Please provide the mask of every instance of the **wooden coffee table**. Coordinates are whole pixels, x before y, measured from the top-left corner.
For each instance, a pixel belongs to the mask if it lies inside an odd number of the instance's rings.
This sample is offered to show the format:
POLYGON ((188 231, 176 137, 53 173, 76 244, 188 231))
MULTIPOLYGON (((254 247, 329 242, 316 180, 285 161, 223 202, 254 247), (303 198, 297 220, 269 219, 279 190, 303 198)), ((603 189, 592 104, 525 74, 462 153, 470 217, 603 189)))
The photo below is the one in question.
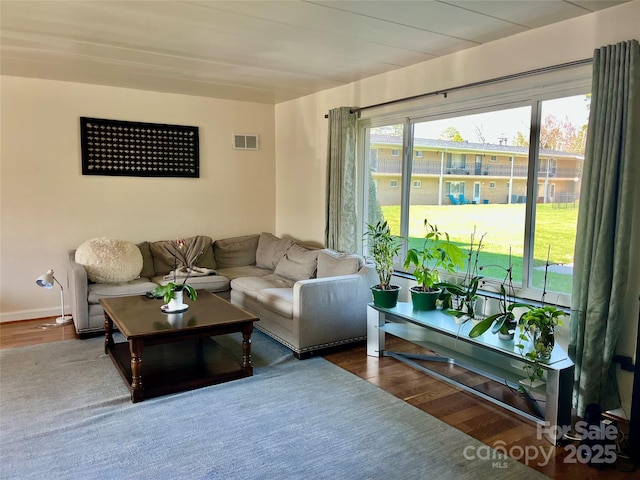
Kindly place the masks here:
POLYGON ((253 375, 251 360, 251 337, 254 322, 260 319, 208 291, 198 291, 197 302, 186 301, 190 308, 181 314, 166 314, 161 311, 162 300, 148 298, 143 296, 117 297, 99 300, 105 312, 105 353, 109 355, 130 391, 132 402, 138 402, 148 398, 201 387, 253 375), (223 348, 210 337, 236 332, 243 333, 241 360, 223 348), (113 337, 114 324, 128 342, 115 343, 113 337))

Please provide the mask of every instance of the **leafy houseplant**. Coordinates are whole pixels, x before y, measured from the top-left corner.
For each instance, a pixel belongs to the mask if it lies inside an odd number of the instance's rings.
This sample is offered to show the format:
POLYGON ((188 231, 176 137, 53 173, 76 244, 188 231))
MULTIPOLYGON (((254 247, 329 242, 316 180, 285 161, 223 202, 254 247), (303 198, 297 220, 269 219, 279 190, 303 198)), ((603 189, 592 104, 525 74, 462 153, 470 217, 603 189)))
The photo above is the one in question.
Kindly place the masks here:
MULTIPOLYGON (((177 255, 173 252, 174 261, 173 280, 164 285, 160 285, 154 289, 153 294, 156 297, 162 297, 168 306, 166 311, 173 311, 179 307, 186 308, 182 303, 182 296, 185 291, 187 295, 192 301, 197 301, 197 292, 192 286, 186 283, 192 271, 193 266, 200 254, 194 259, 193 264, 187 266, 187 274, 181 283, 177 283, 177 255)), ((184 240, 177 239, 174 245, 174 251, 185 249, 185 244, 184 240)))
POLYGON ((520 316, 519 323, 520 333, 519 340, 527 341, 534 347, 525 353, 525 345, 521 342, 516 345, 523 356, 531 362, 526 364, 524 368, 528 375, 530 386, 538 379, 542 379, 544 372, 540 365, 541 361, 549 359, 555 345, 555 327, 563 325, 562 318, 567 314, 554 306, 545 304, 546 291, 550 249, 549 247, 545 269, 542 298, 540 306, 525 305, 527 311, 520 316))
POLYGON ((375 305, 387 308, 393 308, 397 303, 398 294, 400 286, 390 284, 393 272, 394 257, 398 255, 401 245, 399 238, 392 235, 390 228, 387 221, 379 221, 374 224, 367 224, 367 230, 364 235, 370 240, 370 250, 379 279, 379 284, 371 287, 372 292, 375 305))
POLYGON ((463 266, 464 253, 456 244, 451 241, 448 233, 439 231, 437 226, 430 224, 425 218, 424 225, 427 230, 422 249, 412 248, 408 250, 404 264, 404 268, 414 267, 413 274, 418 285, 411 288, 413 307, 417 310, 434 310, 437 299, 442 290, 434 286, 440 281, 439 268, 450 273, 455 272, 455 268, 463 266))

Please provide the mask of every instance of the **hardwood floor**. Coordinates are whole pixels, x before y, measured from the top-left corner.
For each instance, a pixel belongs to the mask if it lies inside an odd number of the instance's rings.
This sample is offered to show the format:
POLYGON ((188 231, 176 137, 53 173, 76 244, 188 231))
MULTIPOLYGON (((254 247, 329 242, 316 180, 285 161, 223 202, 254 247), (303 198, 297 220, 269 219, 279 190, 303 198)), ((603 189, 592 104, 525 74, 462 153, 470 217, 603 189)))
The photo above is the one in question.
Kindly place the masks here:
MULTIPOLYGON (((325 354, 324 358, 333 363, 465 433, 491 447, 501 447, 514 457, 522 456, 519 461, 553 478, 573 480, 632 480, 640 477, 640 469, 623 456, 619 454, 617 464, 600 469, 577 463, 569 463, 572 458, 564 447, 553 447, 544 439, 538 438, 536 425, 520 416, 437 379, 389 357, 377 358, 366 356, 366 346, 360 345, 325 354), (523 457, 527 451, 530 457, 528 461, 523 457), (542 452, 549 458, 548 463, 542 456, 542 452)), ((11 348, 78 338, 73 325, 51 326, 56 320, 49 318, 34 320, 0 323, 0 348, 11 348)), ((447 364, 443 364, 439 367, 446 370, 447 375, 457 375, 487 391, 521 403, 521 397, 506 387, 447 364)), ((422 353, 426 350, 397 338, 387 338, 387 348, 422 353)), ((624 433, 626 426, 622 421, 620 428, 624 433)), ((569 448, 577 448, 577 442, 573 442, 569 448)))
MULTIPOLYGON (((513 457, 523 456, 519 461, 553 478, 561 479, 594 480, 606 479, 611 480, 640 478, 640 467, 632 464, 623 454, 619 455, 616 464, 600 469, 579 463, 569 454, 579 446, 579 442, 573 442, 567 447, 554 447, 545 439, 539 438, 536 424, 516 414, 389 357, 376 358, 366 356, 366 346, 362 345, 324 355, 324 358, 465 433, 489 446, 502 448, 513 457), (530 461, 523 457, 528 453, 530 461), (543 458, 543 452, 550 461, 543 458)), ((520 395, 505 386, 445 363, 437 366, 442 370, 446 370, 448 376, 454 375, 478 386, 483 390, 517 403, 524 401, 520 395)), ((425 349, 395 337, 386 336, 386 349, 420 353, 432 353, 425 349)), ((626 422, 621 422, 619 426, 623 432, 627 428, 626 422)))
POLYGON ((0 348, 11 348, 74 339, 78 339, 73 323, 60 326, 55 323, 55 317, 30 320, 0 323, 0 348))

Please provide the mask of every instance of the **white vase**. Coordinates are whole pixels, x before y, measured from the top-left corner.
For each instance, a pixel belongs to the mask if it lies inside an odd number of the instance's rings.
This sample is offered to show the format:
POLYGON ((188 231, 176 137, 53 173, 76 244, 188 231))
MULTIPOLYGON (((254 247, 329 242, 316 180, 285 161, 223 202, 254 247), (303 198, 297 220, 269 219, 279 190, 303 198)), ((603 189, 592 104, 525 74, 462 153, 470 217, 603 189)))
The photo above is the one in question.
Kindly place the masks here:
POLYGON ((183 290, 173 291, 173 296, 167 306, 167 312, 171 312, 186 310, 189 306, 183 303, 183 290))

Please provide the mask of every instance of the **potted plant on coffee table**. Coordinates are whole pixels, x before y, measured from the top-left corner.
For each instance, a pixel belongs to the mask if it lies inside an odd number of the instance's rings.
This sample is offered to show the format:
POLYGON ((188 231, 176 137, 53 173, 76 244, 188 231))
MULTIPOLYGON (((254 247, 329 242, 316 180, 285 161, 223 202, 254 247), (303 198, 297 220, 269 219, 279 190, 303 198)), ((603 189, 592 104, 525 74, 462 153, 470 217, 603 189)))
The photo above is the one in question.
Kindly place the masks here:
POLYGON ((183 311, 188 309, 188 305, 183 303, 183 298, 184 292, 194 302, 197 298, 197 291, 190 285, 186 283, 192 273, 194 268, 193 264, 201 254, 201 252, 195 257, 191 265, 185 267, 186 274, 180 284, 177 278, 178 266, 177 251, 185 249, 185 240, 177 239, 174 245, 174 251, 172 254, 174 261, 174 268, 171 274, 172 280, 166 284, 158 286, 153 290, 152 295, 158 298, 162 297, 167 304, 161 306, 161 310, 166 313, 173 313, 183 311))
POLYGON ((379 221, 374 224, 367 224, 367 230, 364 235, 369 239, 369 249, 374 262, 375 268, 379 278, 379 284, 371 286, 374 303, 377 307, 390 308, 396 307, 400 286, 390 284, 392 278, 394 261, 394 257, 398 255, 401 247, 401 242, 399 237, 393 236, 387 221, 379 221))
POLYGON ((414 310, 435 310, 436 302, 442 290, 434 285, 440 282, 439 269, 454 274, 456 267, 463 267, 464 252, 455 244, 451 241, 448 233, 440 231, 436 225, 430 224, 426 218, 423 223, 427 231, 421 248, 412 248, 408 250, 404 264, 404 268, 414 267, 413 274, 418 285, 411 288, 412 301, 414 310))

